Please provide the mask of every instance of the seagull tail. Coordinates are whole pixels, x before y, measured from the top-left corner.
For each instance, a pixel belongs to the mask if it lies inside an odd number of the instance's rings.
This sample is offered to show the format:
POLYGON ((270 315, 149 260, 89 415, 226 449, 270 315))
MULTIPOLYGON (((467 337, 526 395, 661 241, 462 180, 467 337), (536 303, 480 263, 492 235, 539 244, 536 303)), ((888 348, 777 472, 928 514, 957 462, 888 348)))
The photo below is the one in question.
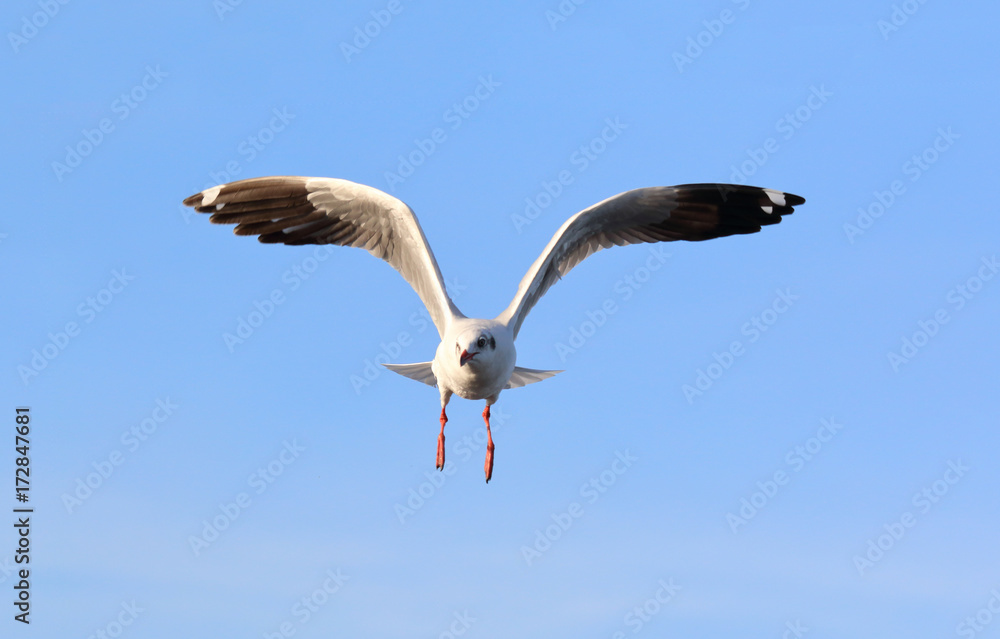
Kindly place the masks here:
POLYGON ((436 377, 432 370, 432 361, 407 364, 382 364, 385 368, 404 376, 431 386, 436 386, 436 377))
POLYGON ((515 367, 515 368, 505 388, 509 389, 521 387, 529 384, 541 381, 564 371, 561 370, 543 370, 515 367))

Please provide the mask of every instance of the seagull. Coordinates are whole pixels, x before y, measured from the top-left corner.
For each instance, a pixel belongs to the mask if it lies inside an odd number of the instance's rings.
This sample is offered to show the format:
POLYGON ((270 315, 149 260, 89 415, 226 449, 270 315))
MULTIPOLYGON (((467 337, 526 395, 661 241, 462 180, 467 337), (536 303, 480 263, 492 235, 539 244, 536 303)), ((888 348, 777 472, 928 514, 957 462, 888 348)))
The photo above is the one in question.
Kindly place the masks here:
POLYGON ((235 235, 257 236, 260 243, 289 245, 330 244, 362 248, 393 266, 411 286, 428 310, 441 339, 432 361, 407 364, 384 364, 388 369, 414 380, 438 387, 441 405, 436 467, 444 469, 446 408, 452 396, 486 401, 483 417, 488 437, 484 470, 487 484, 492 476, 495 448, 490 430, 490 409, 502 392, 546 379, 562 371, 517 367, 515 341, 526 316, 548 289, 580 262, 597 251, 614 246, 683 240, 697 241, 761 231, 762 226, 775 224, 805 201, 801 196, 765 188, 725 184, 693 184, 635 189, 612 196, 570 217, 558 230, 521 281, 510 305, 494 319, 469 318, 462 314, 447 294, 441 271, 412 209, 400 200, 376 188, 341 179, 292 176, 275 176, 247 179, 210 187, 182 201, 201 213, 209 213, 211 223, 235 224, 235 235))

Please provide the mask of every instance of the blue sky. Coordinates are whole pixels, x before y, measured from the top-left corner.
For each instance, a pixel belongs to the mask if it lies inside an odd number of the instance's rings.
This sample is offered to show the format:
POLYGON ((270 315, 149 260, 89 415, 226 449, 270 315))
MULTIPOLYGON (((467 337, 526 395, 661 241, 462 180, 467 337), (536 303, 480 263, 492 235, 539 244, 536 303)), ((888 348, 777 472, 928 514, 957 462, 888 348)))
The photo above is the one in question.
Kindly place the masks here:
MULTIPOLYGON (((0 259, 4 276, 3 409, 12 432, 15 406, 31 407, 32 631, 4 615, 4 635, 168 637, 594 637, 995 636, 1000 600, 997 323, 1000 304, 996 203, 997 6, 986 2, 656 2, 358 3, 348 7, 250 2, 94 3, 16 0, 4 12, 5 213, 0 224, 0 259), (454 401, 449 408, 447 473, 434 472, 438 393, 374 364, 430 360, 438 341, 415 294, 392 269, 361 251, 260 245, 183 210, 181 199, 219 181, 278 174, 341 177, 385 189, 414 208, 461 310, 491 318, 507 305, 526 269, 566 217, 615 193, 642 186, 737 181, 801 194, 808 204, 756 236, 604 251, 576 268, 534 309, 518 338, 519 365, 567 370, 543 383, 503 393, 494 409, 496 466, 492 483, 482 481, 482 402, 454 401)), ((15 530, 0 535, 0 585, 12 596, 15 530)), ((2 456, 12 508, 15 453, 2 456)))

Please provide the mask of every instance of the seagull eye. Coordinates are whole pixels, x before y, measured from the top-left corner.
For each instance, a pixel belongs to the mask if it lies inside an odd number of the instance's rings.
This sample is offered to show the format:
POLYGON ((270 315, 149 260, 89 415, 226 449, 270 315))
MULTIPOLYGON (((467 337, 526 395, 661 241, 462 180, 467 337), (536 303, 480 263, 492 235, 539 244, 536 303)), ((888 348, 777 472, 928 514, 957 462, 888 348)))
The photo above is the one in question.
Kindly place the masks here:
POLYGON ((486 343, 486 338, 481 336, 478 340, 476 345, 480 348, 481 348, 485 347, 486 343))

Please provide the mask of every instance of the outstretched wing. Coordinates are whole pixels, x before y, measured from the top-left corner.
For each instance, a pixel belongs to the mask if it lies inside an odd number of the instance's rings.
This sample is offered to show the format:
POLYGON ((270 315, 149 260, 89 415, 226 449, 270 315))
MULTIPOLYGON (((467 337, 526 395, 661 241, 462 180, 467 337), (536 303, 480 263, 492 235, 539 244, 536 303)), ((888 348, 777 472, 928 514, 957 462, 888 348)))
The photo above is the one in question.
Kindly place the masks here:
POLYGON ((527 314, 553 284, 588 256, 604 248, 633 244, 681 240, 700 241, 736 234, 756 233, 763 226, 777 223, 805 200, 799 196, 759 187, 719 184, 692 184, 669 187, 650 187, 625 192, 598 203, 573 216, 562 225, 522 280, 510 306, 496 319, 511 327, 515 338, 527 314))
MULTIPOLYGON (((432 367, 433 361, 408 364, 382 364, 385 368, 404 376, 431 386, 437 386, 437 380, 432 367)), ((504 388, 509 389, 517 388, 546 379, 563 371, 557 370, 541 370, 516 367, 504 388)))
POLYGON ((396 373, 431 386, 436 386, 437 382, 436 376, 433 372, 432 361, 407 364, 391 364, 387 363, 383 364, 384 367, 396 373))
POLYGON ((211 214, 210 222, 237 225, 234 231, 237 235, 257 235, 260 242, 294 245, 313 244, 332 244, 362 248, 393 266, 417 292, 442 337, 453 319, 462 315, 447 294, 440 269, 412 210, 401 201, 377 189, 341 179, 282 176, 248 179, 212 187, 185 199, 184 203, 199 212, 211 214))
POLYGON ((509 389, 518 388, 530 384, 538 382, 553 376, 564 371, 560 370, 544 370, 524 368, 516 366, 504 389, 509 389))

